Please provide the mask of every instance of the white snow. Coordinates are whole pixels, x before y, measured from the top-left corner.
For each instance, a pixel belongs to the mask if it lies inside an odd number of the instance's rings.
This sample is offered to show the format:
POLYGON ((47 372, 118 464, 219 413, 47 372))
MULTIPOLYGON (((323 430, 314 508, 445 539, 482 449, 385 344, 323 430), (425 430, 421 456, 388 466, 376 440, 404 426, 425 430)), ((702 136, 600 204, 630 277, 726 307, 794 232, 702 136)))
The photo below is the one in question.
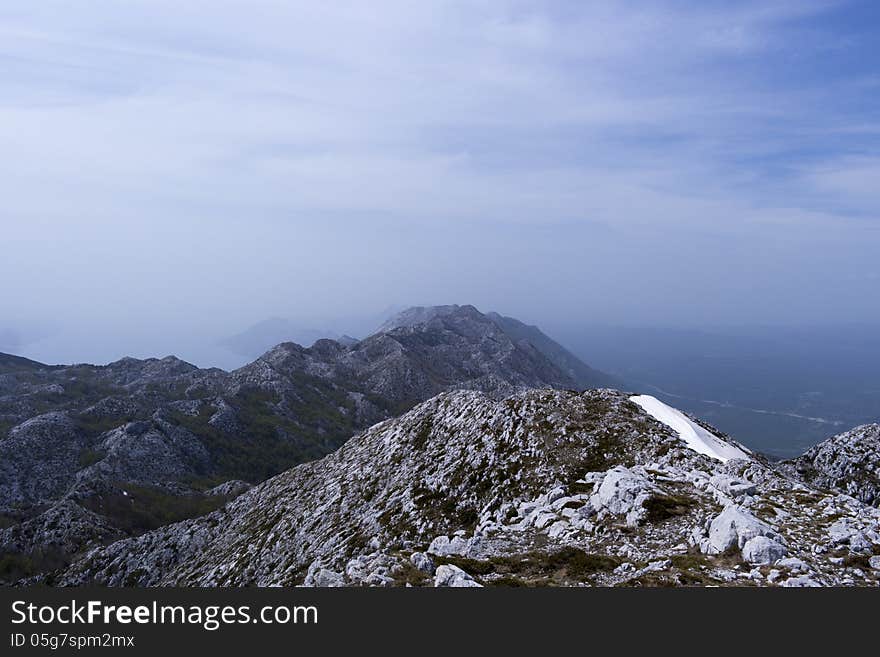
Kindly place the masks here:
POLYGON ((629 398, 656 419, 676 431, 689 448, 697 452, 717 459, 723 462, 738 458, 749 458, 748 454, 741 449, 723 440, 692 421, 680 411, 665 404, 651 395, 637 395, 629 398))

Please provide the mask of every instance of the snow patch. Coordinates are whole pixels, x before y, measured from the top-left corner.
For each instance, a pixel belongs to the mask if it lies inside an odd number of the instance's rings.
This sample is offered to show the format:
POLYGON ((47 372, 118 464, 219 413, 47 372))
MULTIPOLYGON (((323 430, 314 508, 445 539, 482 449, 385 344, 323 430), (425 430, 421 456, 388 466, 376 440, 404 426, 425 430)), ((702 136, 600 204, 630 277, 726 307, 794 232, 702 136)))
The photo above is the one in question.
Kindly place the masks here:
POLYGON ((697 452, 717 459, 723 462, 733 459, 742 458, 749 458, 748 454, 741 449, 723 440, 692 421, 680 411, 665 404, 653 396, 647 395, 630 396, 630 400, 637 404, 646 412, 662 423, 676 431, 689 448, 697 452))

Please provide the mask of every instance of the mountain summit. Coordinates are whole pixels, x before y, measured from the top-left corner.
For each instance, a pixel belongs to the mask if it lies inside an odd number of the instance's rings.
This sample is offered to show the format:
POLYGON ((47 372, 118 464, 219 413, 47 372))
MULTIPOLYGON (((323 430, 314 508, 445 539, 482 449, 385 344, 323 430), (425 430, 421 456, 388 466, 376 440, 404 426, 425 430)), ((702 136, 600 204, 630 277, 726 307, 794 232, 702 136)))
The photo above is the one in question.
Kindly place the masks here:
POLYGON ((482 313, 472 306, 446 305, 438 306, 409 308, 384 323, 378 332, 391 332, 399 329, 460 330, 464 327, 487 326, 489 332, 495 334, 499 331, 505 336, 502 340, 508 340, 527 349, 537 350, 568 379, 567 387, 579 390, 602 387, 619 387, 620 382, 613 377, 588 366, 569 351, 542 332, 538 327, 525 324, 516 319, 494 312, 482 313))

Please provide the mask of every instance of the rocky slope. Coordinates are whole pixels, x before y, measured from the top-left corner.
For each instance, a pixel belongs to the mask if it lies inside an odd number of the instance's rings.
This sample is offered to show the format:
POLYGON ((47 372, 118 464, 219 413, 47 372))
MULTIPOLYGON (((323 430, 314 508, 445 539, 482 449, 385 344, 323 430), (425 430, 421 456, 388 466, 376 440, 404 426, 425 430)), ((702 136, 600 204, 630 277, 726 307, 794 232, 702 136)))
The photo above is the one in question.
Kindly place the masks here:
POLYGON ((524 342, 533 345, 551 361, 577 383, 577 389, 599 388, 603 387, 620 388, 624 387, 620 381, 611 376, 590 367, 569 351, 543 333, 538 327, 525 324, 514 318, 503 316, 497 313, 491 312, 486 315, 493 321, 508 335, 518 342, 524 342))
POLYGON ((571 391, 529 390, 500 399, 477 391, 443 392, 400 417, 378 423, 323 459, 296 467, 256 487, 215 512, 96 549, 47 580, 53 584, 166 585, 462 586, 611 585, 753 585, 758 586, 877 585, 880 565, 880 509, 844 493, 814 486, 789 466, 774 466, 707 426, 643 397, 636 399, 612 390, 571 391))
POLYGON ((840 490, 868 504, 880 505, 880 423, 860 426, 823 442, 810 449, 802 456, 789 463, 802 479, 818 487, 840 490))
POLYGON ((96 543, 134 534, 215 509, 248 487, 292 466, 330 453, 360 429, 405 411, 446 389, 474 389, 501 396, 523 388, 584 388, 586 381, 544 354, 563 349, 541 334, 540 349, 521 335, 510 336, 498 323, 469 305, 413 310, 360 342, 319 340, 310 349, 286 342, 235 372, 198 368, 175 358, 139 360, 129 358, 107 365, 48 366, 17 357, 0 355, 0 581, 34 572, 63 560, 96 543))

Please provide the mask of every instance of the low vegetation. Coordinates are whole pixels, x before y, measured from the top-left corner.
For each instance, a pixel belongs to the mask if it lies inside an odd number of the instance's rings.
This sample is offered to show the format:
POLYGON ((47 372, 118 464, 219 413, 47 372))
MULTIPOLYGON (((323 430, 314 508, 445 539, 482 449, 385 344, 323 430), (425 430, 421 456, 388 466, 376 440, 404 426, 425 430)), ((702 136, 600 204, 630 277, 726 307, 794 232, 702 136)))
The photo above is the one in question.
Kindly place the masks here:
POLYGON ((300 400, 285 403, 274 393, 255 388, 242 390, 226 400, 235 412, 236 421, 242 430, 227 432, 211 424, 210 420, 218 410, 209 404, 203 405, 196 416, 177 411, 170 413, 171 420, 200 438, 210 455, 212 464, 209 471, 196 471, 194 478, 219 482, 231 479, 239 479, 253 483, 258 483, 297 464, 319 458, 339 444, 353 432, 351 422, 339 411, 312 399, 310 393, 302 392, 300 400))
POLYGON ((223 506, 230 499, 224 496, 197 494, 181 496, 172 494, 158 487, 150 486, 141 486, 119 483, 113 493, 98 495, 88 498, 82 502, 83 506, 106 517, 117 527, 129 534, 139 534, 164 525, 207 514, 223 506))
POLYGON ((493 557, 487 560, 478 560, 453 556, 438 558, 439 562, 457 566, 474 576, 480 577, 485 584, 497 586, 549 586, 584 582, 597 573, 611 571, 621 563, 618 558, 607 555, 592 554, 575 547, 564 547, 555 551, 545 552, 536 551, 508 556, 493 557))

